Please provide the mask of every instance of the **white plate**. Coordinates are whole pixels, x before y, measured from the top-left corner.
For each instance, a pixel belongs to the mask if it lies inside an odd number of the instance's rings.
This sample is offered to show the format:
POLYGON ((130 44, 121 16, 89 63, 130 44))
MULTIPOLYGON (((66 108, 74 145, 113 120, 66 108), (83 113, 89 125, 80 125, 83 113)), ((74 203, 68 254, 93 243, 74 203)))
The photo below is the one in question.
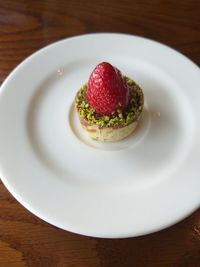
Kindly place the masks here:
POLYGON ((90 34, 67 39, 46 47, 31 56, 23 62, 13 71, 2 85, 0 95, 0 174, 4 183, 15 198, 34 214, 55 226, 74 232, 97 237, 126 237, 142 235, 162 229, 173 224, 182 219, 200 206, 200 166, 199 162, 200 152, 200 73, 199 68, 184 56, 170 48, 156 42, 138 37, 120 34, 90 34), (103 61, 107 61, 116 66, 125 74, 134 79, 143 89, 145 97, 145 109, 143 119, 135 133, 124 141, 113 143, 102 143, 91 141, 81 129, 72 104, 76 93, 81 84, 86 82, 94 66, 103 61))

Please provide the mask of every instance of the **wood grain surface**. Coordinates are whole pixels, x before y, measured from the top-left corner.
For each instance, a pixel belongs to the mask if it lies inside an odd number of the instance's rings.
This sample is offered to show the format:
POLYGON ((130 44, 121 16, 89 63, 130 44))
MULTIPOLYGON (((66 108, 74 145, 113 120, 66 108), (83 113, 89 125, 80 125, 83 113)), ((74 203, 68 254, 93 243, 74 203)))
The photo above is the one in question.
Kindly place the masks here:
MULTIPOLYGON (((187 56, 200 66, 200 1, 181 0, 177 1, 146 0, 104 1, 83 1, 29 0, 0 0, 0 81, 1 83, 14 67, 36 50, 48 44, 66 37, 91 32, 123 32, 147 37, 164 43, 178 50, 187 56)), ((10 194, 0 181, 0 267, 58 267, 62 266, 77 267, 124 267, 128 266, 139 267, 200 267, 200 209, 188 218, 176 225, 160 232, 141 237, 125 239, 102 239, 85 237, 64 231, 50 225, 37 218, 19 204, 10 194)))

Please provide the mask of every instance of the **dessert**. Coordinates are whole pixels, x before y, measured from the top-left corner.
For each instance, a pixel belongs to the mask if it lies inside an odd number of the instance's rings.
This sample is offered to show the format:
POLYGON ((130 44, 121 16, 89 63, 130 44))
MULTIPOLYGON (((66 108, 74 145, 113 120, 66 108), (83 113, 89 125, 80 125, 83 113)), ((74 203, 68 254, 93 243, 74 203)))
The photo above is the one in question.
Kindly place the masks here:
POLYGON ((96 66, 89 78, 88 82, 81 86, 76 95, 75 102, 75 106, 82 127, 92 139, 104 141, 117 141, 125 138, 131 134, 135 130, 142 113, 144 102, 144 98, 142 90, 133 80, 121 74, 119 70, 107 62, 102 62, 96 66))

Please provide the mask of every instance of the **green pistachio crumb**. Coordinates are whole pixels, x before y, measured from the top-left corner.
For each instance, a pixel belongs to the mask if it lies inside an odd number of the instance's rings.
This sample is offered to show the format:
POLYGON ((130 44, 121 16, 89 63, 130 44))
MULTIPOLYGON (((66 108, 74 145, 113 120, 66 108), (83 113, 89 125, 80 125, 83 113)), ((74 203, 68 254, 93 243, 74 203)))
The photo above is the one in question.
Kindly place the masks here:
POLYGON ((85 114, 84 110, 80 110, 80 113, 81 117, 85 117, 85 114))
POLYGON ((123 118, 123 114, 121 113, 119 113, 118 116, 121 120, 123 118))
POLYGON ((109 117, 109 116, 103 116, 103 118, 102 119, 107 122, 107 120, 108 122, 110 118, 109 117))

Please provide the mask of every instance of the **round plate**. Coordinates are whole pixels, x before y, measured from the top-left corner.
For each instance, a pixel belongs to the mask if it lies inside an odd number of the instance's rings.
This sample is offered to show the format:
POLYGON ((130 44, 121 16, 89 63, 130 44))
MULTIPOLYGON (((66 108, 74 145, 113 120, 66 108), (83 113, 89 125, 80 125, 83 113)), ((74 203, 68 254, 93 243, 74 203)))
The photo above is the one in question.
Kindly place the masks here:
POLYGON ((179 221, 199 207, 200 201, 200 166, 199 162, 200 152, 200 107, 199 103, 200 73, 199 68, 184 56, 170 48, 156 42, 135 36, 119 34, 90 34, 67 39, 48 46, 34 54, 23 62, 10 74, 1 87, 0 98, 0 174, 5 185, 18 201, 34 214, 48 222, 63 229, 90 236, 103 237, 131 237, 149 233, 162 229, 179 221), (73 104, 75 94, 82 84, 86 82, 93 68, 102 61, 110 62, 124 74, 135 80, 142 88, 145 96, 145 106, 142 119, 135 133, 125 140, 114 143, 103 143, 90 140, 80 126, 73 104))

